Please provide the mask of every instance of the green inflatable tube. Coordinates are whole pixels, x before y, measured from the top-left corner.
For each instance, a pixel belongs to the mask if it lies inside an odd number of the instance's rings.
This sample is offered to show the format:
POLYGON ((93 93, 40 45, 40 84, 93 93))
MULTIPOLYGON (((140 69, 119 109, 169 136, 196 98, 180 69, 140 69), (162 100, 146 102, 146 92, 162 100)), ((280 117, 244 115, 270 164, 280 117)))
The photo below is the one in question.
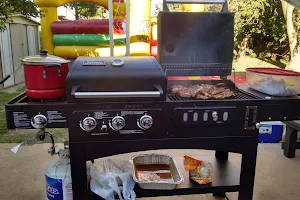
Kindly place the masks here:
MULTIPOLYGON (((90 46, 109 47, 110 45, 110 39, 109 34, 55 34, 53 37, 53 43, 57 46, 70 46, 74 45, 81 46, 90 46)), ((114 42, 115 46, 123 46, 127 43, 125 43, 126 35, 120 35, 116 34, 115 36, 114 34, 114 42)))

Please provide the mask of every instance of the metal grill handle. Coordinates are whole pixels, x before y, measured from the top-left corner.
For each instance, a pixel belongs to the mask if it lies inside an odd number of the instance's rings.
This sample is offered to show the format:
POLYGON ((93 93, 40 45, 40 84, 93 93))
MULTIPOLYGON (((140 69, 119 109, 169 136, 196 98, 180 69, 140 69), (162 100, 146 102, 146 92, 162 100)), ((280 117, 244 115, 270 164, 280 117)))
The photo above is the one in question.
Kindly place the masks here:
POLYGON ((75 92, 74 96, 78 99, 83 98, 134 98, 145 97, 149 98, 160 97, 161 95, 160 91, 138 91, 136 92, 75 92))

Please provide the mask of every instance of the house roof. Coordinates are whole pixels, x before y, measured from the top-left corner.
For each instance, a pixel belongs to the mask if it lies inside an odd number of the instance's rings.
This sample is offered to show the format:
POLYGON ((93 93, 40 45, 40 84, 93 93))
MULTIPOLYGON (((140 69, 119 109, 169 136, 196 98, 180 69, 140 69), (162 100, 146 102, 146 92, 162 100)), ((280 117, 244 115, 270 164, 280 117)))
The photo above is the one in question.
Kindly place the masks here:
POLYGON ((11 20, 10 20, 6 23, 15 23, 24 24, 38 26, 40 25, 40 23, 36 21, 21 14, 15 14, 11 15, 11 20))

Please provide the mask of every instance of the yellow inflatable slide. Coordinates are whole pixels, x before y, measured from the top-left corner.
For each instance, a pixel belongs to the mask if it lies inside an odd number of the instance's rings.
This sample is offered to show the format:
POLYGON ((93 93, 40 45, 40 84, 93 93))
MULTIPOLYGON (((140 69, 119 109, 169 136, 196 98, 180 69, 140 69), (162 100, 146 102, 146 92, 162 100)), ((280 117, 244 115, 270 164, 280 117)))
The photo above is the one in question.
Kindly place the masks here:
MULTIPOLYGON (((68 3, 75 2, 89 2, 97 4, 107 9, 108 7, 108 0, 35 0, 36 5, 40 7, 42 13, 41 16, 41 22, 42 40, 43 48, 48 50, 49 54, 54 54, 58 56, 65 57, 74 57, 74 52, 81 52, 77 55, 92 55, 98 56, 100 52, 102 52, 100 56, 109 56, 109 48, 104 48, 88 46, 55 46, 53 42, 53 33, 51 29, 51 26, 58 21, 57 8, 58 7, 68 3), (93 53, 93 49, 95 50, 93 53)), ((151 27, 150 20, 151 0, 131 0, 130 3, 130 44, 130 55, 134 56, 135 55, 147 56, 150 55, 150 37, 151 27)), ((126 19, 126 9, 125 0, 113 0, 113 4, 114 18, 119 19, 126 19)), ((116 47, 115 52, 117 52, 117 56, 121 56, 126 52, 122 50, 125 48, 116 47)), ((81 34, 86 34, 82 32, 81 34)))

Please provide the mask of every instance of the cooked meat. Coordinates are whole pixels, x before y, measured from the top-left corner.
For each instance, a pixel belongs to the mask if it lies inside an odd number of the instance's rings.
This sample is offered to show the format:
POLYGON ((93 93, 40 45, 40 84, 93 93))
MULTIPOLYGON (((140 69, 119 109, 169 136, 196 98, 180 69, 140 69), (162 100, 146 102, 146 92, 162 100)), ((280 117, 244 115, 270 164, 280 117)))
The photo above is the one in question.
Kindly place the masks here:
POLYGON ((206 100, 210 98, 202 94, 197 94, 196 97, 196 99, 202 100, 206 100))
POLYGON ((195 89, 187 87, 185 87, 179 91, 179 95, 182 97, 187 98, 194 98, 196 96, 197 92, 195 89))
POLYGON ((182 97, 185 98, 194 98, 203 100, 212 99, 223 99, 234 98, 235 96, 234 92, 227 88, 226 84, 222 83, 220 83, 216 85, 205 84, 197 85, 186 86, 178 85, 172 86, 171 91, 172 94, 177 94, 182 97))
POLYGON ((174 94, 178 93, 185 87, 181 85, 174 85, 176 86, 172 86, 171 89, 171 93, 174 94))
POLYGON ((219 83, 214 86, 216 87, 226 87, 226 84, 224 83, 219 83))

